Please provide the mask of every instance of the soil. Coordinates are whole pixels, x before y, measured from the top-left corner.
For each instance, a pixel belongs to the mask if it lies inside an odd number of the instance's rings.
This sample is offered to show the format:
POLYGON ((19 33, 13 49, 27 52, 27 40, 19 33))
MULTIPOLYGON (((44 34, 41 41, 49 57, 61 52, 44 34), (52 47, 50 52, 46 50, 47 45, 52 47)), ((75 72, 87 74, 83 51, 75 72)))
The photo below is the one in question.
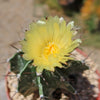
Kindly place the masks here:
POLYGON ((82 47, 83 51, 88 55, 89 55, 90 58, 97 64, 99 72, 100 72, 100 49, 98 49, 91 47, 82 47))

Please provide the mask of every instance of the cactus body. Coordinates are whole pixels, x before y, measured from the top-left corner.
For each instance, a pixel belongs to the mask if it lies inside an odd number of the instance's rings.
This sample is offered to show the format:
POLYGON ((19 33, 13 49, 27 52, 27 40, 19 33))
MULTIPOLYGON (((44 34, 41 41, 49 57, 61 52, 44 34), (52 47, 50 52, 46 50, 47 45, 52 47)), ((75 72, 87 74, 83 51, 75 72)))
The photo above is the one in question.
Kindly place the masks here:
POLYGON ((39 77, 36 72, 36 67, 32 65, 32 61, 28 61, 23 58, 23 52, 19 52, 15 54, 10 60, 10 68, 12 72, 16 73, 16 75, 19 75, 18 84, 18 91, 24 95, 25 96, 29 95, 29 94, 33 93, 38 90, 40 95, 42 94, 43 99, 49 100, 53 100, 53 96, 52 96, 56 89, 60 89, 71 93, 75 93, 75 89, 72 85, 68 79, 70 75, 72 75, 76 73, 76 74, 80 72, 81 73, 85 70, 89 69, 87 68, 89 67, 84 64, 81 63, 83 62, 77 61, 69 61, 68 60, 67 65, 63 64, 61 65, 65 67, 63 68, 56 67, 54 72, 49 71, 45 69, 43 71, 41 75, 39 77))

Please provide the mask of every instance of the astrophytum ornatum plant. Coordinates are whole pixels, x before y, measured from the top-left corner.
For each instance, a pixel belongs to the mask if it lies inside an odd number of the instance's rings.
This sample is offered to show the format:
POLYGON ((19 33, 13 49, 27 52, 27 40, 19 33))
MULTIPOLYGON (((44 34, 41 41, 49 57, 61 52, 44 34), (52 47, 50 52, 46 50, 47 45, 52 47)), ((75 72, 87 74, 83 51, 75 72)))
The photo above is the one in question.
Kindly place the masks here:
POLYGON ((74 24, 74 22, 72 21, 67 24, 66 23, 66 22, 62 17, 60 18, 56 16, 57 17, 52 17, 44 18, 36 22, 31 23, 29 27, 29 30, 25 32, 25 38, 22 42, 21 40, 22 50, 22 51, 15 54, 10 60, 11 67, 11 71, 12 71, 17 74, 18 78, 20 78, 18 85, 18 91, 24 95, 26 96, 31 93, 37 90, 38 88, 40 97, 47 100, 53 100, 52 97, 52 93, 58 88, 62 88, 67 91, 73 93, 75 93, 75 89, 72 86, 66 79, 71 73, 78 72, 82 72, 88 68, 88 67, 84 65, 79 61, 75 61, 71 56, 70 58, 71 53, 74 49, 78 47, 81 42, 81 40, 79 39, 73 39, 77 32, 75 29, 74 24))

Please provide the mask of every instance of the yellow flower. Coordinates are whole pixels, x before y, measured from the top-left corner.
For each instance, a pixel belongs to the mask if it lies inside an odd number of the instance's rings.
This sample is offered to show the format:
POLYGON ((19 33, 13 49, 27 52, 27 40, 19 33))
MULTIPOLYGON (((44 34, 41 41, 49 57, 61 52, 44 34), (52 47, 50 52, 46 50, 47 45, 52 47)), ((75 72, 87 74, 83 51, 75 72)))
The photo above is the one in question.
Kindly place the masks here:
POLYGON ((37 73, 41 73, 43 70, 44 69, 52 71, 54 71, 55 66, 62 67, 61 63, 64 63, 70 59, 72 59, 73 58, 69 57, 70 54, 77 46, 78 48, 80 41, 81 43, 80 39, 74 40, 72 40, 72 38, 76 33, 76 31, 74 29, 74 23, 73 21, 67 24, 67 26, 66 27, 66 22, 62 17, 60 18, 56 17, 49 17, 48 19, 44 19, 40 20, 35 23, 33 23, 29 26, 29 30, 25 33, 25 38, 22 42, 22 49, 24 53, 24 58, 27 60, 34 60, 34 63, 37 67, 37 73))

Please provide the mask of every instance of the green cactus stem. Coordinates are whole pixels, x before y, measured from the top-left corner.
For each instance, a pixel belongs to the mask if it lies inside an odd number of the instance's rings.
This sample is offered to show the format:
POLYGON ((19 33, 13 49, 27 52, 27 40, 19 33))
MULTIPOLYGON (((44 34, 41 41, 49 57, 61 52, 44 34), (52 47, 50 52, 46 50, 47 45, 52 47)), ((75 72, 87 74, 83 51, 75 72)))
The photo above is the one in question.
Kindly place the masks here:
POLYGON ((19 74, 21 77, 21 75, 28 66, 32 61, 28 61, 25 65, 23 69, 22 69, 19 74))
POLYGON ((33 66, 32 61, 28 61, 23 58, 23 52, 17 52, 10 60, 10 67, 11 71, 15 73, 15 74, 20 76, 20 80, 18 80, 18 92, 19 92, 25 96, 30 95, 32 93, 36 93, 34 92, 38 90, 39 95, 42 100, 44 100, 46 96, 46 100, 53 100, 53 98, 52 94, 53 94, 55 90, 59 88, 64 90, 72 94, 74 94, 76 92, 74 88, 71 83, 67 80, 69 76, 69 75, 73 74, 74 75, 80 72, 81 73, 86 70, 89 69, 88 66, 87 66, 80 61, 69 61, 68 60, 67 65, 62 64, 63 68, 60 68, 56 67, 54 72, 49 71, 47 70, 43 70, 43 72, 40 76, 37 72, 36 74, 36 68, 37 67, 33 66))
POLYGON ((41 80, 40 75, 37 74, 37 79, 39 91, 39 95, 41 99, 42 98, 44 97, 42 83, 41 85, 41 80))

